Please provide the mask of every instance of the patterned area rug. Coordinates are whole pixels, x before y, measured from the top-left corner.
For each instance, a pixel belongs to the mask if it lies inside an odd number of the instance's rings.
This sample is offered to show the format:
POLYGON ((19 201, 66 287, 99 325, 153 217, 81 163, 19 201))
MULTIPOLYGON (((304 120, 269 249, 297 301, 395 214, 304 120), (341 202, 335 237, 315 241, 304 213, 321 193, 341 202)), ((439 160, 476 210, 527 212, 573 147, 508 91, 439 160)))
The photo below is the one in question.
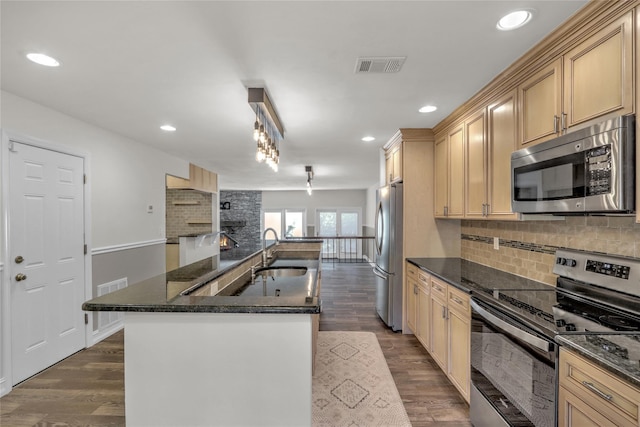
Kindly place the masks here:
POLYGON ((394 382, 375 334, 370 332, 339 332, 321 331, 318 338, 315 370, 312 387, 313 397, 313 427, 336 427, 411 426, 410 422, 394 382))

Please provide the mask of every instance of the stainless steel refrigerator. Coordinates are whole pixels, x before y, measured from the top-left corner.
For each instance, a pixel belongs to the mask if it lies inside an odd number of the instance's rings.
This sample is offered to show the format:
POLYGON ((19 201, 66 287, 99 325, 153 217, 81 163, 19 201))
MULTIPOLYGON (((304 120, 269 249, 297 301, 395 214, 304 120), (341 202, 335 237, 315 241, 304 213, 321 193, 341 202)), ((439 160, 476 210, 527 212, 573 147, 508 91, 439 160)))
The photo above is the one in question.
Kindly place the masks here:
POLYGON ((381 319, 393 330, 397 331, 402 329, 402 314, 403 238, 402 226, 403 208, 403 188, 402 183, 396 183, 377 189, 377 208, 375 225, 376 233, 375 240, 376 252, 375 265, 373 271, 376 276, 376 310, 381 319))

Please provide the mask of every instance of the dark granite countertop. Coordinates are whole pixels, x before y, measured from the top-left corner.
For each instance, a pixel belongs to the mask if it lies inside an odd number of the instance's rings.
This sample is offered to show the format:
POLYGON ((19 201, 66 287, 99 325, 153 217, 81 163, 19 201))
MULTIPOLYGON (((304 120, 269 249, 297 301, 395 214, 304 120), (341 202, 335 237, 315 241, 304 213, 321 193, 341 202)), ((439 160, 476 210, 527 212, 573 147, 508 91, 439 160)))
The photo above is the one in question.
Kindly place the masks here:
POLYGON ((407 261, 427 272, 443 280, 461 290, 468 293, 498 289, 503 290, 518 289, 545 290, 554 289, 549 285, 479 264, 460 258, 408 258, 407 261))
MULTIPOLYGON (((225 267, 218 267, 220 261, 216 255, 129 286, 121 290, 89 300, 83 304, 82 309, 88 311, 165 312, 249 313, 282 313, 305 314, 320 313, 320 301, 317 295, 310 300, 300 295, 266 296, 241 295, 237 296, 201 296, 179 295, 183 291, 216 280, 250 258, 259 254, 260 250, 252 253, 225 267)), ((300 285, 306 287, 311 279, 313 286, 317 282, 320 269, 319 260, 306 260, 302 261, 291 259, 291 264, 298 265, 302 262, 308 269, 307 275, 299 277, 300 285)))
MULTIPOLYGON (((600 366, 634 385, 640 387, 640 333, 626 333, 602 334, 590 332, 586 334, 575 333, 555 334, 555 341, 559 344, 567 347, 593 361, 600 366), (628 355, 621 355, 616 350, 617 346, 628 350, 628 355)), ((548 285, 459 258, 411 258, 406 260, 424 271, 470 294, 485 292, 492 289, 507 290, 549 290, 554 288, 548 285)))
POLYGON ((637 387, 640 387, 640 334, 636 333, 628 333, 606 334, 588 333, 590 334, 565 334, 556 336, 556 340, 559 344, 568 348, 583 356, 608 371, 637 387), (619 346, 628 350, 627 354, 614 351, 619 346))

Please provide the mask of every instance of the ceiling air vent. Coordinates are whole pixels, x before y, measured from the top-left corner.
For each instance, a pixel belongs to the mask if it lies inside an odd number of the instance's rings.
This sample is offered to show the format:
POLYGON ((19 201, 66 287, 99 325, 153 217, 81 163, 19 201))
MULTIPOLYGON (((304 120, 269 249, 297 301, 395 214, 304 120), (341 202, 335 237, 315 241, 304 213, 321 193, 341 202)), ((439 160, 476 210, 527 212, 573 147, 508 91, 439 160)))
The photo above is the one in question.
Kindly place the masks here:
POLYGON ((407 57, 361 57, 357 59, 355 73, 392 73, 399 72, 406 58, 407 57))

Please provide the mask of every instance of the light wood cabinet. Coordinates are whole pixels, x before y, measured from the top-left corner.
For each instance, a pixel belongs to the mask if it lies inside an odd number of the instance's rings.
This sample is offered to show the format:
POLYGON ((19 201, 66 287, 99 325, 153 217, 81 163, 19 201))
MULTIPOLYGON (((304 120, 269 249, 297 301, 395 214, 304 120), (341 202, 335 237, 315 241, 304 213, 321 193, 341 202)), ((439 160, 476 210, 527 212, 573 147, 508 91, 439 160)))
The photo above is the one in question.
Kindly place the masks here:
POLYGON ((189 168, 189 179, 186 179, 169 175, 166 176, 166 186, 170 189, 189 189, 212 193, 217 193, 218 191, 217 174, 190 163, 189 168))
POLYGON ((489 219, 517 219, 517 215, 512 212, 511 205, 511 155, 515 148, 515 143, 517 135, 516 98, 516 91, 510 91, 497 99, 488 106, 487 111, 488 140, 487 161, 487 204, 485 208, 485 216, 489 219))
POLYGON ((537 72, 519 85, 518 90, 519 105, 520 111, 519 117, 520 133, 520 148, 539 143, 559 135, 562 117, 562 58, 559 58, 537 72))
POLYGON ((470 311, 469 298, 467 294, 431 276, 430 315, 430 340, 431 346, 429 350, 432 357, 446 374, 451 381, 468 403, 470 394, 470 311))
POLYGON ((520 147, 524 147, 536 144, 565 133, 575 126, 582 126, 614 116, 632 113, 634 109, 633 50, 633 12, 630 11, 572 47, 560 57, 556 59, 524 81, 518 86, 519 98, 520 147))
POLYGON ((633 61, 634 57, 633 44, 633 11, 629 11, 613 22, 575 46, 564 55, 564 89, 563 110, 566 115, 565 129, 597 119, 602 120, 608 115, 621 115, 633 112, 634 101, 633 61))
POLYGON ((427 350, 430 346, 429 339, 429 306, 430 284, 430 276, 422 271, 414 265, 407 262, 407 274, 405 294, 406 296, 407 324, 416 337, 427 350))
POLYGON ((466 145, 465 143, 466 171, 465 194, 466 201, 465 206, 465 218, 480 218, 485 217, 487 201, 487 179, 488 175, 487 166, 487 144, 485 118, 486 114, 484 108, 477 113, 473 115, 465 121, 466 145))
POLYGON ((387 184, 403 180, 402 179, 402 165, 403 161, 402 152, 402 143, 401 139, 395 140, 392 139, 385 147, 385 170, 386 168, 385 179, 387 184))
POLYGON ((629 384, 596 365, 583 357, 560 347, 559 368, 558 423, 560 427, 605 426, 632 427, 640 427, 640 389, 629 384))
POLYGON ((434 214, 436 217, 459 218, 464 217, 464 184, 465 180, 464 161, 464 122, 462 122, 448 130, 443 138, 436 139, 435 154, 436 163, 434 181, 435 179, 435 195, 434 214))
POLYGON ((417 282, 418 268, 409 263, 406 263, 406 271, 407 273, 405 290, 406 300, 406 321, 407 325, 415 335, 417 330, 417 320, 418 286, 417 282))
POLYGON ((471 315, 468 295, 463 292, 450 286, 448 292, 448 341, 448 368, 447 373, 449 378, 467 401, 469 401, 470 391, 470 319, 471 315))

